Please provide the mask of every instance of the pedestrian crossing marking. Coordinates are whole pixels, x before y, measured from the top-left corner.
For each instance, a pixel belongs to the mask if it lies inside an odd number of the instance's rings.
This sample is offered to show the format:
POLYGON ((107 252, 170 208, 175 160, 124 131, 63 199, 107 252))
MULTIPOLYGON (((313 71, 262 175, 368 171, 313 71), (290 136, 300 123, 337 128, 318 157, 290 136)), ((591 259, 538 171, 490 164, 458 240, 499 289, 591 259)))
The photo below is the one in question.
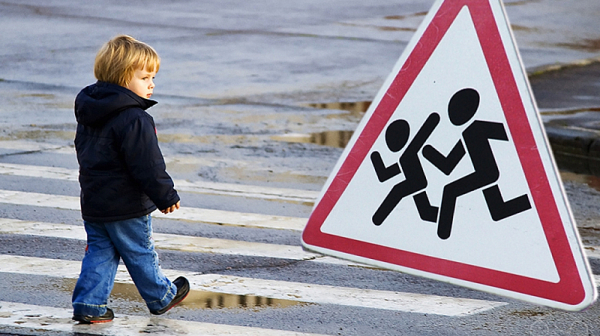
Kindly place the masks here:
MULTIPOLYGON (((239 241, 223 239, 180 235, 159 233, 154 232, 153 237, 156 247, 162 249, 190 252, 207 253, 215 253, 229 255, 238 255, 296 260, 310 260, 321 255, 303 251, 300 246, 282 245, 263 243, 239 241)), ((82 240, 86 240, 87 238, 85 230, 83 226, 36 222, 25 221, 10 219, 0 219, 0 233, 7 234, 16 234, 60 238, 82 240)))
MULTIPOLYGON (((297 180, 308 181, 312 183, 324 181, 327 177, 328 171, 323 173, 289 169, 277 167, 268 167, 261 166, 254 162, 219 157, 217 158, 211 158, 188 156, 166 156, 164 159, 168 167, 172 165, 194 165, 204 167, 208 167, 231 168, 242 169, 247 172, 249 171, 263 173, 267 171, 271 174, 278 174, 288 176, 292 176, 297 180)), ((39 152, 73 156, 76 154, 74 146, 55 145, 30 141, 12 140, 7 141, 0 141, 0 155, 15 155, 39 152)), ((320 191, 301 190, 301 198, 308 197, 312 199, 312 203, 320 191)), ((293 189, 293 195, 289 201, 301 201, 296 199, 296 191, 293 189)), ((264 187, 258 186, 258 189, 266 188, 270 189, 273 187, 264 187)))
POLYGON ((190 321, 177 320, 160 317, 151 317, 117 314, 115 320, 109 324, 93 325, 79 324, 72 320, 72 309, 68 309, 0 301, 0 325, 16 328, 32 329, 38 332, 43 331, 66 332, 76 334, 134 336, 142 334, 177 334, 205 336, 237 335, 258 336, 319 336, 319 334, 294 332, 295 331, 277 330, 254 327, 228 325, 190 321))
POLYGON ((584 249, 584 251, 588 257, 589 258, 593 258, 600 259, 600 246, 585 246, 584 249))
MULTIPOLYGON (((182 220, 212 224, 259 228, 293 230, 296 231, 301 231, 305 226, 307 219, 303 218, 283 216, 267 215, 198 208, 188 207, 182 207, 177 211, 167 215, 163 214, 159 211, 155 211, 152 215, 156 218, 160 218, 182 220)), ((37 206, 80 211, 80 201, 78 197, 16 191, 0 190, 0 203, 22 205, 37 206)))
MULTIPOLYGON (((317 191, 304 190, 298 189, 278 188, 259 186, 201 181, 190 182, 185 180, 180 180, 174 179, 175 187, 178 191, 187 192, 253 198, 260 199, 300 203, 313 204, 318 195, 317 191)), ((78 182, 78 170, 58 167, 35 166, 31 165, 0 163, 0 174, 7 175, 21 176, 62 180, 78 182)))
MULTIPOLYGON (((196 285, 211 291, 221 291, 233 294, 244 295, 258 291, 259 295, 273 298, 321 304, 329 304, 409 312, 414 313, 424 313, 449 316, 465 316, 479 313, 487 310, 506 305, 508 303, 471 299, 448 297, 415 293, 410 293, 332 286, 250 278, 224 275, 210 274, 202 277, 201 283, 196 285)), ((193 275, 190 282, 197 283, 193 275)))
MULTIPOLYGON (((168 250, 198 253, 211 253, 227 255, 240 255, 254 257, 274 258, 306 261, 344 266, 365 267, 372 267, 363 264, 342 259, 334 258, 306 251, 297 246, 251 242, 213 238, 186 236, 172 234, 152 233, 157 248, 168 250)), ((0 218, 0 234, 14 234, 67 239, 86 240, 86 234, 83 226, 27 221, 14 219, 0 218)), ((591 251, 600 251, 600 246, 587 246, 585 250, 590 258, 600 259, 600 254, 591 251)))
POLYGON ((73 146, 58 145, 47 143, 43 143, 31 141, 13 140, 5 140, 0 142, 0 148, 4 150, 8 150, 7 152, 2 154, 10 154, 28 152, 55 151, 61 151, 75 154, 73 146))
MULTIPOLYGON (((159 233, 154 232, 153 237, 156 248, 176 251, 200 253, 211 253, 227 255, 240 255, 254 257, 273 258, 306 261, 347 266, 366 266, 359 263, 352 262, 305 251, 299 246, 283 245, 222 239, 159 233)), ((0 234, 15 234, 68 239, 86 240, 86 234, 83 226, 49 223, 25 221, 13 219, 0 218, 0 234)))
MULTIPOLYGON (((476 299, 447 297, 435 295, 344 287, 242 277, 214 274, 200 274, 193 272, 163 269, 163 273, 170 278, 184 276, 189 280, 192 290, 202 290, 214 292, 241 295, 251 295, 318 304, 328 304, 414 313, 422 313, 449 316, 466 316, 480 313, 488 310, 507 305, 509 303, 476 299)), ((6 273, 31 274, 35 275, 75 279, 79 276, 81 262, 76 261, 5 255, 0 254, 0 262, 3 266, 1 272, 6 273)), ((120 265, 115 280, 119 283, 133 283, 124 265, 120 265)))

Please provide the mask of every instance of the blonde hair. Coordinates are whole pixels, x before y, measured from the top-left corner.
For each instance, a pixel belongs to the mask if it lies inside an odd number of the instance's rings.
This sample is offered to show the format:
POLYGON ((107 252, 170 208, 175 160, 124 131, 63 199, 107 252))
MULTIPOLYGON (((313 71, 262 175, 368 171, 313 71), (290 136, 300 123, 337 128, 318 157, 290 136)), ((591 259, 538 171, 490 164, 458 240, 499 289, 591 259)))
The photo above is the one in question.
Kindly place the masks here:
POLYGON ((97 80, 115 84, 126 87, 133 77, 134 72, 139 69, 143 69, 149 72, 158 72, 160 65, 160 59, 156 51, 150 46, 127 35, 119 35, 104 44, 97 54, 94 66, 94 74, 97 80))

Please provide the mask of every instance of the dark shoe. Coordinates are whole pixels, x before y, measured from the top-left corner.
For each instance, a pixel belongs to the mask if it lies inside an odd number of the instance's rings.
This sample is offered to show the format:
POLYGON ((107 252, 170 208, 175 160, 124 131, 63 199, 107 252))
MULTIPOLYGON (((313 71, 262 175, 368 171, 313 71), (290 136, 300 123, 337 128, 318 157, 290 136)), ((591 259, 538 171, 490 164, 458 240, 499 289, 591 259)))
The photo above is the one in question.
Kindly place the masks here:
POLYGON ((179 277, 173 281, 177 288, 177 293, 169 304, 165 307, 159 310, 155 311, 149 311, 155 315, 159 315, 163 314, 178 304, 186 298, 189 293, 190 288, 188 280, 184 277, 179 277))
POLYGON ((113 321, 114 317, 114 315, 113 311, 109 308, 108 307, 106 313, 100 316, 82 315, 73 315, 72 319, 81 323, 85 324, 104 323, 113 321))

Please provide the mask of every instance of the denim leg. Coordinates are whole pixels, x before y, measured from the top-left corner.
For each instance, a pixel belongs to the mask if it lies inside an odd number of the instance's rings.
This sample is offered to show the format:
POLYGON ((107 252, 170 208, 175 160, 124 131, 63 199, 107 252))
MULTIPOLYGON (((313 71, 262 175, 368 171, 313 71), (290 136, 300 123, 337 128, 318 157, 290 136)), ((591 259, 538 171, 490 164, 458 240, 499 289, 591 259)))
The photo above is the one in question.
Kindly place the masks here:
POLYGON ((73 293, 72 300, 75 315, 83 315, 100 316, 106 313, 108 298, 112 290, 120 256, 112 242, 105 227, 105 224, 84 222, 85 229, 87 233, 87 243, 86 252, 82 262, 81 271, 73 293))
POLYGON ((106 226, 110 236, 140 294, 145 301, 149 309, 153 311, 161 309, 170 303, 177 292, 177 288, 162 272, 160 268, 158 256, 155 250, 152 236, 151 215, 141 217, 112 223, 106 226))

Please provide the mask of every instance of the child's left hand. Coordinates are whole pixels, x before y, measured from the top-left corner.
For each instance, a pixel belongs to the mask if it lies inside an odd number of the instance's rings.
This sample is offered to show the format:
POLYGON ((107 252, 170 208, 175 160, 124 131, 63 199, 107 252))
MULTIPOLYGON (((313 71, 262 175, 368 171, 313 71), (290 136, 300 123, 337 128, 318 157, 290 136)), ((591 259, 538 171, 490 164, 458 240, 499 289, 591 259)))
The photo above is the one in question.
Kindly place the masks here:
POLYGON ((180 208, 180 201, 177 202, 177 203, 165 209, 159 210, 164 214, 166 214, 171 213, 180 208))

